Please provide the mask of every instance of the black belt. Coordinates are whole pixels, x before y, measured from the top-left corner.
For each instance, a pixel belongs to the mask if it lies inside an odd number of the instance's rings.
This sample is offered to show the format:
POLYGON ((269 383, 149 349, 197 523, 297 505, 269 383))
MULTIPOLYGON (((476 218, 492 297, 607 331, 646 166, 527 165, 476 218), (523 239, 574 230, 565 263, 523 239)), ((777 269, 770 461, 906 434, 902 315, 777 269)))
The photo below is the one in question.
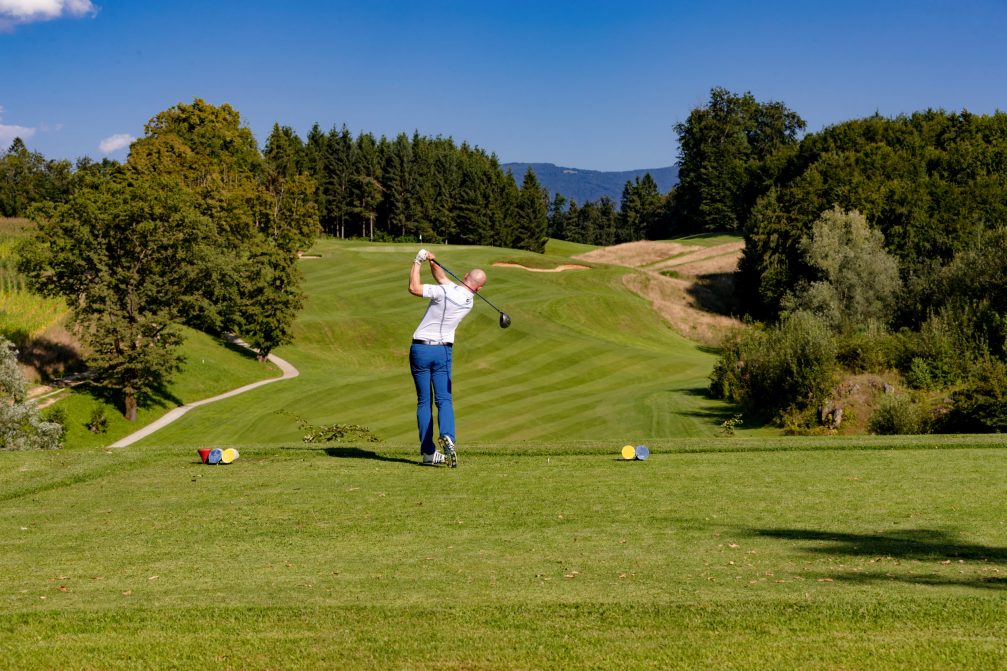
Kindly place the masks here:
POLYGON ((446 342, 429 340, 417 339, 413 339, 412 344, 424 345, 441 346, 451 347, 454 345, 450 342, 446 342))

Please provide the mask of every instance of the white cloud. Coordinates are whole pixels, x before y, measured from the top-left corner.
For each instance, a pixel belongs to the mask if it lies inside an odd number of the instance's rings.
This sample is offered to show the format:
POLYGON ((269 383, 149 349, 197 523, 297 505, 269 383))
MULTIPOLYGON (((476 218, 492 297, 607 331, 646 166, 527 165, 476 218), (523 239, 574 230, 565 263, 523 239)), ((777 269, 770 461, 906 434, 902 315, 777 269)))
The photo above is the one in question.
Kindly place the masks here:
POLYGON ((0 124, 0 150, 6 150, 16 137, 26 141, 35 134, 36 128, 25 127, 21 126, 0 124))
POLYGON ((99 150, 106 155, 127 147, 137 138, 125 133, 120 134, 116 134, 102 140, 99 144, 99 150))
MULTIPOLYGON (((13 141, 14 139, 19 137, 23 140, 27 140, 35 134, 36 128, 27 127, 16 125, 7 125, 0 123, 0 151, 5 151, 13 141)), ((0 105, 0 121, 2 121, 4 112, 4 108, 0 105)))
POLYGON ((0 0, 0 29, 11 30, 15 25, 35 22, 52 20, 60 18, 93 16, 97 14, 98 8, 89 0, 0 0))

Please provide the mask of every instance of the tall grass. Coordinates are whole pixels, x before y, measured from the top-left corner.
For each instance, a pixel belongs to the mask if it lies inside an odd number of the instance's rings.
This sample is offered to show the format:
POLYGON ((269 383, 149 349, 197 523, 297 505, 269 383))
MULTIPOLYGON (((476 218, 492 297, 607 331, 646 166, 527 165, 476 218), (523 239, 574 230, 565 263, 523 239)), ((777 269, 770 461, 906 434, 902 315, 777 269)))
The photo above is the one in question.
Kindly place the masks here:
POLYGON ((64 300, 39 296, 30 292, 27 287, 25 278, 17 270, 17 245, 31 227, 25 219, 0 219, 0 335, 5 337, 19 344, 39 335, 68 314, 68 308, 64 300))

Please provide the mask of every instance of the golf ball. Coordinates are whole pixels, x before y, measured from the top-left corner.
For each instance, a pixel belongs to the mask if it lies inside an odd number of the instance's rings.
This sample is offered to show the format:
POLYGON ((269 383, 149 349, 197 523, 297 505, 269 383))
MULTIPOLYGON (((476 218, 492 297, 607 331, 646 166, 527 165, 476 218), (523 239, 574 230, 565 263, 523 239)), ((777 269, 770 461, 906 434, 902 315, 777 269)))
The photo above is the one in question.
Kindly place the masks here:
POLYGON ((621 451, 622 458, 626 460, 632 460, 636 458, 636 449, 631 445, 625 445, 621 451))

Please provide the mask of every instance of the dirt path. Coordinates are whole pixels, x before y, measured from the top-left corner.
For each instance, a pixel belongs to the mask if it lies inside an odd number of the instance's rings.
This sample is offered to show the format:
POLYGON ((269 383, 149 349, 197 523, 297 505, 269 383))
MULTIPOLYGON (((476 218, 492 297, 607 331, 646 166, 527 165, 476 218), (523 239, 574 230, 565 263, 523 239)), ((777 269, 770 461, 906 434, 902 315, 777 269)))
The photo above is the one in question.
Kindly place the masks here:
POLYGON ((649 301, 657 312, 682 336, 706 345, 718 345, 726 333, 740 325, 740 321, 731 316, 734 276, 744 245, 741 240, 708 247, 672 242, 638 241, 595 250, 573 257, 578 260, 631 267, 640 272, 624 276, 624 284, 635 293, 649 301))
MULTIPOLYGON (((174 408, 162 417, 141 429, 123 438, 108 447, 119 448, 128 446, 152 434, 167 425, 175 421, 194 408, 235 396, 265 385, 299 376, 299 371, 288 362, 270 353, 267 359, 279 367, 282 372, 282 376, 255 382, 213 397, 190 403, 174 408)), ((245 343, 235 339, 236 343, 248 347, 245 343)))

